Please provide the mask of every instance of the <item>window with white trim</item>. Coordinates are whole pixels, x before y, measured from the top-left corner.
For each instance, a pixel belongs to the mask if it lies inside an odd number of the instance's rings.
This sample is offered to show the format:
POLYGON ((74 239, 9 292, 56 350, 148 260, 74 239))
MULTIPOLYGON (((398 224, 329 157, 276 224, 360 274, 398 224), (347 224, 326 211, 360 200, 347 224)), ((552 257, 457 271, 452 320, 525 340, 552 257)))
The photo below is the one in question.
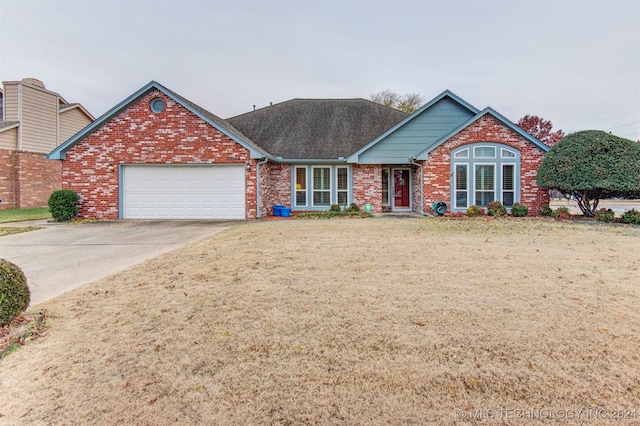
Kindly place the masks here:
POLYGON ((390 203, 389 198, 389 192, 390 194, 389 187, 390 183, 389 179, 390 173, 390 169, 388 168, 383 168, 382 171, 382 205, 387 207, 390 203))
POLYGON ((502 204, 509 208, 514 204, 515 194, 515 164, 502 164, 502 204))
POLYGON ((330 206, 331 202, 331 167, 312 167, 313 175, 313 195, 312 206, 330 206))
POLYGON ((472 205, 486 207, 491 201, 499 201, 508 208, 519 201, 520 161, 520 153, 516 148, 497 143, 487 142, 467 145, 451 151, 451 204, 454 210, 463 211, 472 205))
POLYGON ((469 158, 469 149, 463 149, 456 152, 455 151, 454 157, 457 158, 469 158))
POLYGON ((300 210, 328 210, 332 204, 337 204, 341 206, 348 206, 352 199, 352 194, 351 167, 343 164, 327 165, 307 165, 301 164, 292 166, 291 171, 291 205, 300 210))
POLYGON ((295 169, 295 207, 303 206, 307 205, 307 166, 296 166, 295 169))
POLYGON ((348 167, 336 167, 337 180, 336 178, 337 184, 337 204, 341 206, 347 206, 348 204, 349 185, 348 178, 348 167))
POLYGON ((479 164, 475 166, 475 205, 486 207, 487 204, 495 200, 495 185, 494 172, 495 166, 493 165, 479 164))
POLYGON ((455 173, 454 177, 455 181, 455 208, 462 208, 466 209, 468 206, 468 164, 455 164, 455 173))

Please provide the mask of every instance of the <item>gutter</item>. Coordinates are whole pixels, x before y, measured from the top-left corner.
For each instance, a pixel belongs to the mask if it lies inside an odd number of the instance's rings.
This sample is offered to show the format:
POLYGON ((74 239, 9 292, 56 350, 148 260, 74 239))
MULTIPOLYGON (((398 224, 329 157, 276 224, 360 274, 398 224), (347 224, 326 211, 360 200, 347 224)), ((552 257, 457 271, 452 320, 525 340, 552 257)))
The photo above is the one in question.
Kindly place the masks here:
POLYGON ((272 159, 275 163, 298 164, 309 164, 330 165, 340 163, 345 163, 347 162, 344 157, 340 157, 336 159, 284 159, 281 157, 276 157, 272 159))

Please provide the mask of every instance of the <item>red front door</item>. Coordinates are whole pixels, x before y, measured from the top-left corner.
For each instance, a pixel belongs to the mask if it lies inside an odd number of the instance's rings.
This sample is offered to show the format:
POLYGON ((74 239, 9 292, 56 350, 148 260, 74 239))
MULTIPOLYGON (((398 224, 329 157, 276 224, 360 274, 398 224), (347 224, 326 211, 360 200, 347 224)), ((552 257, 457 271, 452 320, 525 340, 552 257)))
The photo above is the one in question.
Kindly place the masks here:
POLYGON ((393 208, 401 210, 404 209, 410 209, 410 171, 407 169, 395 169, 393 172, 393 188, 394 198, 393 196, 394 203, 393 208))

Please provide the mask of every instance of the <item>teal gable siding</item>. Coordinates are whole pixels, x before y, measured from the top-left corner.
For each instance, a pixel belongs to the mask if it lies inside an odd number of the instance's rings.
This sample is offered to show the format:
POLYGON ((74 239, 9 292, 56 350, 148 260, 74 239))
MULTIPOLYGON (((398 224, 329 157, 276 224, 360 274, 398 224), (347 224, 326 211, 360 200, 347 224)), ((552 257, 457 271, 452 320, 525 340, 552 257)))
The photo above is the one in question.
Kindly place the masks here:
POLYGON ((444 97, 402 126, 359 155, 358 164, 408 164, 416 154, 423 151, 449 132, 474 116, 474 112, 448 97, 444 97))

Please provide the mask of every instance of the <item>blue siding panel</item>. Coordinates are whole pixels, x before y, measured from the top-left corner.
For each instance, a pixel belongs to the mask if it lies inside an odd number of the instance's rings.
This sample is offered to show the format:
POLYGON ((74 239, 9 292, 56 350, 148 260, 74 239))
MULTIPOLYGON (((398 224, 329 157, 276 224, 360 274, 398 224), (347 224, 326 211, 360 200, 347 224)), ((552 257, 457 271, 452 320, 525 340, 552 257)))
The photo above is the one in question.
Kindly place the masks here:
POLYGON ((358 162, 362 164, 408 164, 410 159, 420 152, 425 150, 443 136, 474 116, 473 112, 448 97, 444 97, 429 108, 364 152, 359 155, 358 162))

